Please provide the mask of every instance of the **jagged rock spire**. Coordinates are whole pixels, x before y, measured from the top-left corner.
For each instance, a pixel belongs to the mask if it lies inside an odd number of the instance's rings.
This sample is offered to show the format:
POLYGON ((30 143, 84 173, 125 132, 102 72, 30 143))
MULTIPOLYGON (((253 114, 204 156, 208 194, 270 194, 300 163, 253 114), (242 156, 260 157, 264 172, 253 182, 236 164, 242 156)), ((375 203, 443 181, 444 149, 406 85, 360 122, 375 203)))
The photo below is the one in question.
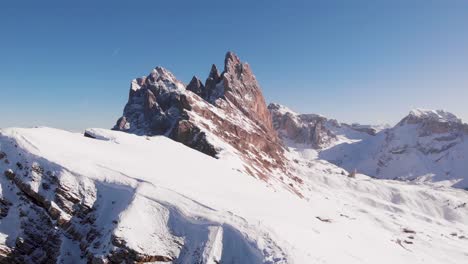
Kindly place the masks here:
POLYGON ((195 76, 193 76, 190 82, 187 86, 186 89, 193 92, 201 97, 204 97, 204 93, 205 87, 201 81, 200 79, 195 76))

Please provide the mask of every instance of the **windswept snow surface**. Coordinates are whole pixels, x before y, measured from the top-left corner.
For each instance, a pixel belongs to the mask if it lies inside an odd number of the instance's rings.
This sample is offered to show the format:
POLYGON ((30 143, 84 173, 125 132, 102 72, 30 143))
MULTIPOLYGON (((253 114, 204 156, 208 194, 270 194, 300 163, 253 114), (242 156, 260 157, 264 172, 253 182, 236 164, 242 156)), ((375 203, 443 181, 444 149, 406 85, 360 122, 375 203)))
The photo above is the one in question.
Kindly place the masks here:
MULTIPOLYGON (((46 169, 56 172, 59 182, 86 195, 81 199, 95 209, 98 216, 95 223, 101 230, 100 245, 93 255, 106 254, 111 250, 110 240, 113 235, 125 242, 127 247, 141 253, 173 256, 175 263, 237 263, 464 263, 468 260, 468 195, 466 191, 423 183, 409 183, 387 180, 375 180, 363 175, 351 179, 341 174, 341 169, 325 161, 306 159, 292 149, 288 156, 292 162, 291 169, 303 182, 295 183, 303 198, 275 182, 265 182, 239 172, 235 159, 214 159, 164 137, 143 137, 121 132, 98 129, 91 130, 97 139, 88 138, 79 134, 48 128, 20 129, 2 129, 0 137, 0 150, 8 155, 11 163, 0 162, 2 172, 13 167, 19 154, 31 163, 38 162, 46 169), (405 228, 416 233, 404 233, 405 228)), ((0 220, 0 243, 12 247, 18 233, 18 213, 15 208, 21 206, 15 197, 15 189, 5 177, 1 177, 1 196, 13 203, 7 216, 0 220)), ((87 262, 76 253, 79 242, 64 238, 60 258, 64 264, 87 262)), ((51 191, 40 187, 41 178, 23 179, 33 189, 47 197, 51 191)))

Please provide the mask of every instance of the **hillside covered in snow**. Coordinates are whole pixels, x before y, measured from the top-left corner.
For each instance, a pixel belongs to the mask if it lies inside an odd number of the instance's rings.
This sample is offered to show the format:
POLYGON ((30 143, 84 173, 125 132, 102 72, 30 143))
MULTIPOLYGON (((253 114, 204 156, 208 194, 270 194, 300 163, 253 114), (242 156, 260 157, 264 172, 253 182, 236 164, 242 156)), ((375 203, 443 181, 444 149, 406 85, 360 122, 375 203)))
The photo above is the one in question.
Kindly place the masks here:
POLYGON ((5 175, 1 179, 2 212, 0 226, 2 237, 2 253, 21 263, 43 263, 47 260, 56 263, 78 263, 110 261, 114 263, 159 261, 177 263, 444 263, 462 263, 468 256, 468 206, 468 195, 465 191, 425 184, 411 184, 395 181, 376 180, 360 174, 353 179, 342 175, 340 168, 326 162, 301 159, 297 153, 289 153, 295 161, 294 171, 304 180, 298 186, 301 196, 286 189, 275 181, 262 181, 235 170, 240 164, 228 159, 215 159, 161 136, 143 137, 107 130, 91 130, 96 139, 73 133, 47 128, 2 130, 0 141, 3 153, 0 167, 5 175))

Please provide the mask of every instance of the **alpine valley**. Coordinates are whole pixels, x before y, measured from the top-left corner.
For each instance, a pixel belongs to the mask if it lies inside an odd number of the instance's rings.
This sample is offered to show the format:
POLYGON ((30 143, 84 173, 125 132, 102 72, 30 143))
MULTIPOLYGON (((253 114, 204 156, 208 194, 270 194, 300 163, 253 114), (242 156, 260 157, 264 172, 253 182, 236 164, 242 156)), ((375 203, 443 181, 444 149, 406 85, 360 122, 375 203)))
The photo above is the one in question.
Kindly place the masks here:
POLYGON ((299 114, 280 104, 267 105, 250 66, 228 51, 221 71, 213 64, 205 81, 195 77, 186 86, 164 67, 156 67, 146 76, 131 80, 128 102, 112 130, 92 128, 80 134, 46 127, 0 129, 0 263, 134 263, 215 264, 408 263, 459 264, 468 262, 468 156, 468 126, 453 114, 440 110, 413 110, 395 126, 378 126, 341 123, 317 114, 299 114))

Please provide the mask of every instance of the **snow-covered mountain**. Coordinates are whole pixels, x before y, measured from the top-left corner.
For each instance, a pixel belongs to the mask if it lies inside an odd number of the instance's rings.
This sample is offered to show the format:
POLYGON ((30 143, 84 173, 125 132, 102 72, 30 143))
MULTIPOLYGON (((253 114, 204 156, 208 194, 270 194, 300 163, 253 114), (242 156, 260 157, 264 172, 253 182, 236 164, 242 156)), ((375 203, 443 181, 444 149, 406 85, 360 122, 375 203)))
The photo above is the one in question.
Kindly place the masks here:
MULTIPOLYGON (((337 155, 343 146, 353 146, 378 139, 396 128, 382 130, 378 127, 342 124, 318 115, 299 115, 279 105, 266 106, 259 86, 249 66, 232 53, 227 53, 222 74, 213 65, 205 84, 196 77, 186 86, 165 68, 157 67, 148 76, 132 80, 128 104, 113 130, 89 129, 83 135, 45 127, 28 129, 12 128, 0 130, 0 225, 0 263, 142 263, 205 264, 357 263, 464 263, 468 257, 468 192, 427 182, 409 182, 375 179, 359 173, 348 178, 345 170, 319 157, 323 155, 337 155)), ((401 122, 401 127, 422 127, 416 135, 430 127, 440 135, 435 141, 440 142, 466 126, 448 114, 436 113, 451 122, 448 126, 439 125, 440 120, 419 123, 413 117, 401 122)), ((459 144, 463 139, 453 139, 459 144)))
POLYGON ((412 111, 393 128, 382 131, 374 137, 352 144, 346 144, 334 147, 323 152, 321 157, 347 169, 356 169, 366 174, 381 178, 415 179, 445 182, 456 187, 468 188, 468 125, 463 123, 453 114, 440 110, 419 110, 412 111))
POLYGON ((391 179, 433 181, 468 189, 468 126, 453 114, 440 110, 413 110, 394 127, 348 125, 313 114, 298 114, 281 105, 275 104, 270 104, 269 108, 272 114, 274 125, 281 137, 289 147, 300 148, 302 152, 311 151, 321 159, 325 159, 349 171, 356 170, 372 177, 391 179))

